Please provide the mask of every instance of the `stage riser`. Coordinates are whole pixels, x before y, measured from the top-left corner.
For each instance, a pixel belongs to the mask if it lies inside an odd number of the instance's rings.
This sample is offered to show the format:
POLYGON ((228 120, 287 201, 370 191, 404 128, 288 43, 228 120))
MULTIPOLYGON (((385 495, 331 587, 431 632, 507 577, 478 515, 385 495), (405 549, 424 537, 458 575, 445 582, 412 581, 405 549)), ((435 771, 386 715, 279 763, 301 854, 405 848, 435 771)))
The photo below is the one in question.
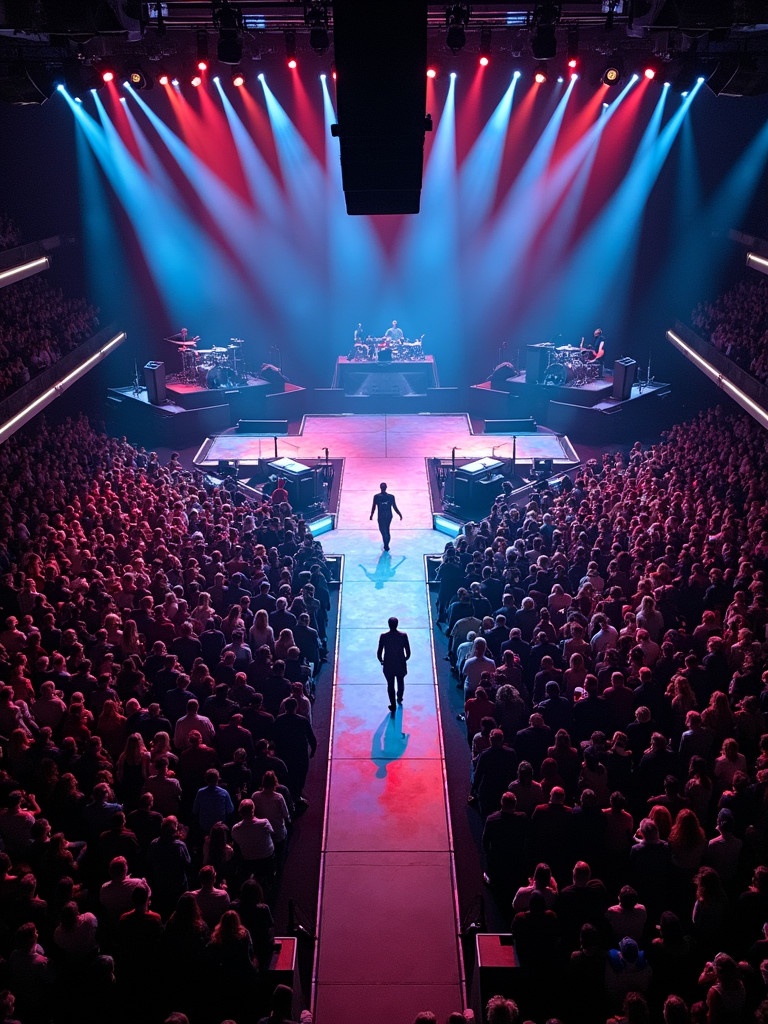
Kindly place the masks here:
POLYGON ((668 396, 668 391, 659 391, 634 396, 630 400, 615 403, 611 409, 597 409, 559 402, 550 402, 546 423, 548 427, 557 432, 567 433, 586 443, 604 443, 608 438, 612 443, 633 441, 648 433, 651 428, 658 429, 657 420, 661 412, 660 403, 668 396))
POLYGON ((337 358, 334 384, 350 396, 383 394, 386 390, 391 394, 411 397, 413 393, 423 395, 430 389, 438 385, 437 372, 434 360, 431 356, 423 360, 391 361, 351 361, 344 357, 337 358))
POLYGON ((588 386, 580 387, 561 387, 556 385, 544 384, 531 385, 521 382, 513 381, 511 394, 516 395, 537 405, 542 401, 549 402, 560 402, 583 407, 591 407, 610 398, 612 390, 612 382, 596 382, 588 386))
POLYGON ((263 405, 268 392, 275 387, 270 385, 265 380, 257 384, 240 388, 233 388, 203 389, 191 391, 179 389, 172 384, 166 384, 167 395, 170 401, 186 409, 196 409, 229 403, 232 396, 237 400, 251 405, 254 409, 263 405))

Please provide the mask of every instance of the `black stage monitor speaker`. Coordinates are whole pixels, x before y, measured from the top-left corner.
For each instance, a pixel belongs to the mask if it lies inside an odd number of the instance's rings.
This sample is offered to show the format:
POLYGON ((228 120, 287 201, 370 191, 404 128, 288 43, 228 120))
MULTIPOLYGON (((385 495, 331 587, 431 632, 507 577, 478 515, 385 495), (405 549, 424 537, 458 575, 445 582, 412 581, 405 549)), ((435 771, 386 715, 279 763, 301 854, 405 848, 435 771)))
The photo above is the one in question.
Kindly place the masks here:
POLYGON ((287 435, 288 431, 288 420, 260 420, 242 419, 237 422, 236 428, 238 433, 246 434, 272 436, 275 435, 287 435))
POLYGON ((614 401, 627 401, 631 396, 632 386, 635 380, 637 365, 636 361, 628 356, 615 361, 613 370, 614 376, 613 388, 611 396, 614 401))
POLYGON ((379 350, 377 358, 379 362, 392 362, 392 350, 389 348, 385 348, 380 350, 379 350))
POLYGON ((493 370, 487 379, 491 382, 491 385, 494 390, 509 390, 505 386, 508 379, 516 375, 517 371, 511 362, 500 362, 493 370))
POLYGON ((549 343, 542 343, 527 346, 526 364, 526 384, 542 383, 549 359, 549 354, 552 347, 549 343))
POLYGON ((264 363, 259 371, 259 375, 262 379, 274 384, 278 384, 282 385, 289 379, 283 374, 279 368, 271 364, 264 363))
POLYGON ((514 435, 526 433, 537 433, 537 423, 532 417, 521 419, 507 419, 485 420, 484 425, 484 434, 505 434, 514 435))
POLYGON ((542 476, 548 476, 552 474, 553 468, 553 460, 550 458, 534 458, 532 461, 532 470, 535 475, 542 476))
POLYGON ((167 399, 166 392, 166 379, 165 366, 164 362, 150 361, 144 366, 145 379, 149 401, 152 405, 161 405, 165 404, 167 399))

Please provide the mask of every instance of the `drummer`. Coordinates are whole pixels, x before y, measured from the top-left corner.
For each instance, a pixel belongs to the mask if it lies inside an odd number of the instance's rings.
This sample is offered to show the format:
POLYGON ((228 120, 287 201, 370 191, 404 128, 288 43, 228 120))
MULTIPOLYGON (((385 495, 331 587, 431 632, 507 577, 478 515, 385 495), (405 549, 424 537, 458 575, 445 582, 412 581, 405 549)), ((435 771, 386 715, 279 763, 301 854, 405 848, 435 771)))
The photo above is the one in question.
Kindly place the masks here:
POLYGON ((597 365, 600 371, 600 377, 604 376, 606 358, 605 339, 601 328, 597 328, 593 333, 593 342, 592 346, 585 346, 585 340, 582 336, 580 348, 583 352, 588 353, 588 362, 597 365))
POLYGON ((403 331, 399 328, 397 320, 393 320, 391 326, 384 332, 384 337, 389 346, 401 343, 405 337, 403 331))
POLYGON ((178 333, 166 337, 165 340, 180 346, 191 345, 195 345, 199 338, 199 336, 191 337, 188 336, 188 330, 186 327, 182 327, 178 333))

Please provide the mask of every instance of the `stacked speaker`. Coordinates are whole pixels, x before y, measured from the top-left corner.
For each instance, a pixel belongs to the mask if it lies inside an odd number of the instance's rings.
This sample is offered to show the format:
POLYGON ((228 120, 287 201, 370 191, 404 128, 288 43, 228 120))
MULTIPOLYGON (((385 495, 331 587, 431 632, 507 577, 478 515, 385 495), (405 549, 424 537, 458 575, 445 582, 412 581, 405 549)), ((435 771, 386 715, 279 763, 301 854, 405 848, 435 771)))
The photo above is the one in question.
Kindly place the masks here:
POLYGON ((427 0, 390 0, 377 11, 360 0, 333 0, 334 47, 337 81, 338 124, 331 130, 339 138, 343 189, 348 214, 395 214, 419 212, 426 121, 427 0))

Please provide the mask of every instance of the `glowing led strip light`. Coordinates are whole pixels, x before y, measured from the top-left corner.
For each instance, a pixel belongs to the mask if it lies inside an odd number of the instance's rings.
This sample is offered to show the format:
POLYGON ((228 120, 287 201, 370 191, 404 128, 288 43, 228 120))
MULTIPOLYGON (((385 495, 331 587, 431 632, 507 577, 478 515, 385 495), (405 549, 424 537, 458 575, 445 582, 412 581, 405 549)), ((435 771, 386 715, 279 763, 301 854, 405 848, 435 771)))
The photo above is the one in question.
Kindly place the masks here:
POLYGON ((43 409, 79 379, 94 365, 101 360, 114 348, 125 340, 127 336, 125 332, 121 331, 111 339, 95 353, 59 381, 36 398, 17 414, 0 426, 0 443, 6 440, 15 430, 24 425, 37 413, 43 409))
POLYGON ((45 256, 34 259, 28 262, 0 272, 0 286, 14 283, 50 267, 49 257, 45 256))
POLYGON ((666 335, 667 339, 698 367, 703 373, 735 401, 764 427, 768 429, 768 412, 730 381, 711 364, 688 345, 673 330, 667 330, 666 335))

